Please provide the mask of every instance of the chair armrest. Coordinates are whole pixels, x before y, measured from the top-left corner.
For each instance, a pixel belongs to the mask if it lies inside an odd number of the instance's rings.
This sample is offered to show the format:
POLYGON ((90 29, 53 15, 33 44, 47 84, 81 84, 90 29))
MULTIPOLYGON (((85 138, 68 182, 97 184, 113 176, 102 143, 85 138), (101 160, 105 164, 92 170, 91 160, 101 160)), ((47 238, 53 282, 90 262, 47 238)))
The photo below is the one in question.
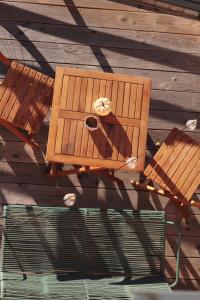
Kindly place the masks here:
POLYGON ((0 60, 4 65, 9 66, 10 66, 11 62, 6 56, 5 57, 1 51, 0 52, 0 60))
POLYGON ((178 282, 179 278, 180 262, 180 249, 181 237, 180 228, 179 224, 176 223, 172 221, 166 221, 166 223, 175 227, 176 229, 177 238, 176 242, 177 246, 176 253, 176 268, 175 272, 176 272, 175 276, 175 280, 172 284, 168 285, 172 288, 176 286, 178 282))

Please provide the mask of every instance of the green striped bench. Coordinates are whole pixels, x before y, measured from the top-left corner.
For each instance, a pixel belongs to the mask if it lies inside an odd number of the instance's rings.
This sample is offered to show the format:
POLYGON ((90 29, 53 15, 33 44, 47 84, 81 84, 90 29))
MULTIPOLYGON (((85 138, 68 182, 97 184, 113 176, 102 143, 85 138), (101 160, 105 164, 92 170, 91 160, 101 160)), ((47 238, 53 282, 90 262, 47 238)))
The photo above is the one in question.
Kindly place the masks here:
POLYGON ((133 293, 147 290, 169 292, 171 287, 166 283, 164 276, 165 230, 166 224, 164 212, 150 211, 115 210, 111 209, 106 210, 94 209, 72 209, 57 207, 18 206, 4 206, 1 270, 1 299, 19 300, 38 299, 96 299, 100 300, 111 299, 130 299, 133 293))

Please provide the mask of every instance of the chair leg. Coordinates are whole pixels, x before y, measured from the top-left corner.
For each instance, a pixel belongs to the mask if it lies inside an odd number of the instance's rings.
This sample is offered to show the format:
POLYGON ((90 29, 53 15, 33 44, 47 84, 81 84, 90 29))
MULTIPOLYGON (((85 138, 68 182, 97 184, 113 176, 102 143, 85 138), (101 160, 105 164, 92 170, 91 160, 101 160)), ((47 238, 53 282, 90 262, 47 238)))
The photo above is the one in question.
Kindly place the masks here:
POLYGON ((4 126, 7 129, 15 135, 24 142, 29 145, 34 149, 39 149, 39 146, 35 143, 32 142, 29 137, 28 137, 22 133, 14 126, 10 123, 4 120, 0 119, 0 125, 4 126))
POLYGON ((190 202, 191 205, 196 207, 200 209, 200 201, 192 200, 190 202))
POLYGON ((171 196, 167 191, 160 189, 158 189, 152 186, 142 183, 141 183, 137 181, 131 181, 131 183, 134 187, 144 190, 151 192, 154 192, 160 195, 165 196, 169 198, 171 196))
MULTIPOLYGON (((187 210, 187 207, 191 204, 184 199, 179 199, 178 197, 174 196, 168 192, 164 190, 155 188, 155 187, 142 183, 135 181, 131 181, 134 187, 151 192, 156 193, 160 195, 164 196, 170 199, 173 203, 179 210, 182 214, 184 218, 188 223, 189 219, 189 214, 187 210)), ((199 207, 200 209, 200 206, 199 207)))

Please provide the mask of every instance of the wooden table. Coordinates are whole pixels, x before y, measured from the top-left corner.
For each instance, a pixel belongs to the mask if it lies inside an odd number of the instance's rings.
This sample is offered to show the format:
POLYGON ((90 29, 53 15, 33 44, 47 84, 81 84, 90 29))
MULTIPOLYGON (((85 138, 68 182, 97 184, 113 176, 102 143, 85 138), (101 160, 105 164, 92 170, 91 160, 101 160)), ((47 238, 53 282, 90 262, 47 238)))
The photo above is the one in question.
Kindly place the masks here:
POLYGON ((51 175, 59 175, 55 167, 55 163, 73 164, 81 166, 61 173, 65 175, 73 173, 88 172, 86 171, 111 170, 122 168, 127 169, 126 159, 130 157, 138 157, 137 164, 134 171, 144 171, 145 151, 146 145, 147 129, 151 83, 150 79, 125 75, 114 74, 97 71, 92 71, 70 68, 64 68, 58 67, 56 70, 56 76, 48 141, 47 152, 47 160, 52 163, 51 175), (101 122, 99 128, 94 132, 89 131, 84 125, 84 119, 89 115, 94 115, 93 104, 98 97, 106 97, 110 99, 112 103, 112 111, 110 115, 103 117, 99 117, 101 122))

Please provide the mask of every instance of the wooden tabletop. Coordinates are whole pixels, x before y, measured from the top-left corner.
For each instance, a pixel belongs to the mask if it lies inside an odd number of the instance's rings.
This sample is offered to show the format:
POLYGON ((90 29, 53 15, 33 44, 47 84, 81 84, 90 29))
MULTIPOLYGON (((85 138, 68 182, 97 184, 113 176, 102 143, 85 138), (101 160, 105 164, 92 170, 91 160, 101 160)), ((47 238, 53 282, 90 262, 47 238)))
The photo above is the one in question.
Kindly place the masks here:
MULTIPOLYGON (((97 71, 92 71, 70 68, 64 68, 58 67, 56 70, 56 75, 51 117, 47 150, 47 160, 51 162, 57 162, 70 164, 74 164, 116 169, 121 167, 126 163, 126 159, 130 157, 139 157, 134 171, 140 171, 144 170, 147 129, 151 83, 150 79, 125 75, 114 74, 97 71), (110 99, 112 104, 112 111, 110 115, 104 117, 100 117, 100 125, 98 130, 91 132, 84 125, 84 119, 89 115, 94 115, 93 104, 96 99, 101 97, 106 97, 110 99)), ((125 170, 128 167, 124 166, 125 170)))

